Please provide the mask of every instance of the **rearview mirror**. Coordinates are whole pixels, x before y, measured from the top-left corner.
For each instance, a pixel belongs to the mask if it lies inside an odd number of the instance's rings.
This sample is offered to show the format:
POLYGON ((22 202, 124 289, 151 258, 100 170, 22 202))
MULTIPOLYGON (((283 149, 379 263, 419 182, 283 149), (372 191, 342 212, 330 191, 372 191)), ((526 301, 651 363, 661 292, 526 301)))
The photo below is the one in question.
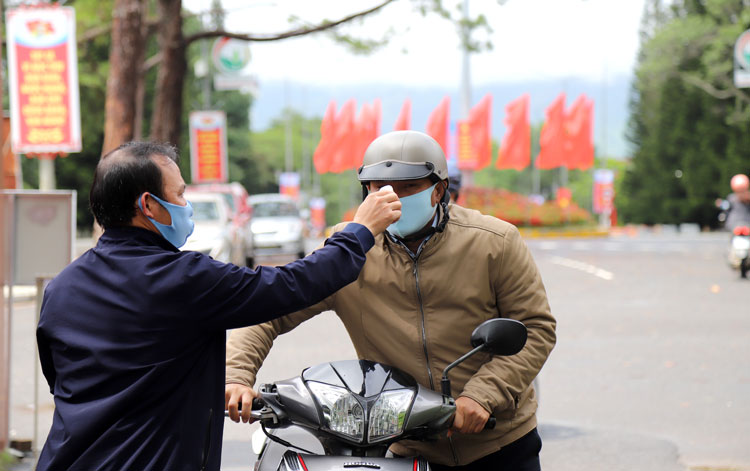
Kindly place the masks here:
POLYGON ((477 347, 482 346, 482 351, 488 352, 497 355, 507 356, 516 354, 522 350, 527 340, 527 330, 523 323, 512 319, 496 318, 484 322, 477 327, 473 332, 471 338, 471 343, 473 347, 477 347))

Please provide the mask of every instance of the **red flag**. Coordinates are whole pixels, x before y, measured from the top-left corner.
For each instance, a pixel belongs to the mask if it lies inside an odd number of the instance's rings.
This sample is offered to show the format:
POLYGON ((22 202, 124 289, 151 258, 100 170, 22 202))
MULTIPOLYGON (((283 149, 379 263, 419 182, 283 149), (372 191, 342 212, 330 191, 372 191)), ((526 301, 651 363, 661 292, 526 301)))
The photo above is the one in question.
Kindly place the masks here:
POLYGON ((372 138, 370 142, 376 138, 380 135, 382 118, 382 108, 381 101, 379 98, 374 100, 373 105, 373 109, 374 113, 373 122, 372 138))
POLYGON ((405 130, 409 130, 411 126, 411 101, 407 98, 403 104, 399 115, 394 126, 394 131, 405 130))
POLYGON ((372 105, 368 104, 364 104, 357 119, 356 124, 355 139, 356 141, 351 163, 348 168, 356 169, 362 165, 364 154, 369 144, 380 134, 380 124, 382 111, 380 99, 376 99, 372 105))
POLYGON ((480 170, 488 166, 491 161, 491 115, 492 95, 486 94, 477 105, 470 110, 468 120, 470 127, 471 141, 474 154, 476 157, 476 165, 473 170, 480 170))
POLYGON ((581 94, 576 100, 566 114, 566 122, 565 126, 566 134, 566 166, 570 169, 579 169, 584 170, 593 166, 594 160, 594 148, 592 138, 593 112, 593 101, 581 94))
POLYGON ((450 99, 447 95, 440 103, 436 109, 432 112, 428 118, 426 126, 426 133, 435 139, 440 145, 447 156, 448 154, 448 149, 447 145, 450 102, 450 99))
POLYGON ((336 128, 329 171, 334 173, 338 173, 351 168, 352 156, 355 152, 356 144, 355 119, 356 103, 353 99, 349 99, 342 107, 336 118, 336 128))
POLYGON ((496 165, 497 169, 514 169, 519 171, 527 167, 530 162, 530 151, 531 137, 529 119, 529 106, 530 98, 529 94, 524 94, 519 98, 509 103, 505 108, 506 116, 504 120, 506 127, 506 131, 501 144, 496 165))
POLYGON ((566 139, 564 127, 564 110, 565 94, 561 93, 545 111, 546 119, 540 135, 540 151, 536 160, 536 166, 541 169, 550 169, 562 166, 565 162, 565 143, 566 139))
POLYGON ((335 119, 336 105, 334 101, 330 101, 321 124, 321 138, 314 153, 313 160, 316 171, 320 174, 328 172, 330 167, 333 147, 336 132, 335 125, 335 119))

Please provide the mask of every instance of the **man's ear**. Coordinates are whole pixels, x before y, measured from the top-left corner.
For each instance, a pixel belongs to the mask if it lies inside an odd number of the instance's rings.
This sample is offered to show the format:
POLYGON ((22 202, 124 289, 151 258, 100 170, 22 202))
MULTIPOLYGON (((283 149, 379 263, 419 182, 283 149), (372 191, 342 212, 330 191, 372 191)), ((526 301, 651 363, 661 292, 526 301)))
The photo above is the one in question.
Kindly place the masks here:
POLYGON ((151 205, 155 202, 153 200, 150 196, 150 193, 145 192, 140 195, 138 202, 138 205, 144 215, 150 218, 154 218, 155 216, 151 209, 151 205))

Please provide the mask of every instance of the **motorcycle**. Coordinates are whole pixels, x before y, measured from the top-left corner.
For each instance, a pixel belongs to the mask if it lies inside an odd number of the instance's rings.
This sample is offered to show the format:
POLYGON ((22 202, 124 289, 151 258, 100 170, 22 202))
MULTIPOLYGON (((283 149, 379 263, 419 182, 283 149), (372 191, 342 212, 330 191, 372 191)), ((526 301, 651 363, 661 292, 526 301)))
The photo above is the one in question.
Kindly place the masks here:
POLYGON ((746 226, 738 226, 734 228, 732 237, 729 257, 730 265, 735 269, 739 269, 741 278, 747 278, 747 275, 750 270, 750 257, 748 256, 750 252, 750 227, 746 226))
MULTIPOLYGON (((492 319, 481 324, 472 332, 471 341, 473 349, 446 367, 441 378, 441 392, 434 391, 417 383, 412 376, 394 367, 366 360, 349 360, 326 363, 305 369, 299 377, 260 386, 258 398, 253 401, 251 417, 260 422, 262 434, 253 437, 254 450, 258 456, 254 471, 268 471, 366 469, 423 471, 431 468, 423 457, 406 458, 393 456, 388 450, 392 443, 402 440, 430 440, 451 427, 456 409, 451 393, 448 371, 478 352, 507 356, 517 354, 526 344, 527 330, 522 323, 509 319, 492 319)), ((495 419, 491 416, 484 428, 495 428, 495 419)))

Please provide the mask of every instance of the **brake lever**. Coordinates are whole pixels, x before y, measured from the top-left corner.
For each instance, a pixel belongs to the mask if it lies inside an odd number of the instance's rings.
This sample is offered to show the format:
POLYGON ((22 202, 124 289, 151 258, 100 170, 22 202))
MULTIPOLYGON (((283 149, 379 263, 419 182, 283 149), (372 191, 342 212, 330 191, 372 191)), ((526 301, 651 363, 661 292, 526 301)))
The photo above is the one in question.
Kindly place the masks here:
MULTIPOLYGON (((264 404, 262 400, 256 398, 252 401, 250 417, 257 421, 271 420, 274 425, 279 424, 279 417, 272 409, 264 404)), ((242 405, 241 402, 238 406, 238 412, 242 413, 242 405)), ((225 409, 225 417, 229 417, 229 412, 225 409)))

